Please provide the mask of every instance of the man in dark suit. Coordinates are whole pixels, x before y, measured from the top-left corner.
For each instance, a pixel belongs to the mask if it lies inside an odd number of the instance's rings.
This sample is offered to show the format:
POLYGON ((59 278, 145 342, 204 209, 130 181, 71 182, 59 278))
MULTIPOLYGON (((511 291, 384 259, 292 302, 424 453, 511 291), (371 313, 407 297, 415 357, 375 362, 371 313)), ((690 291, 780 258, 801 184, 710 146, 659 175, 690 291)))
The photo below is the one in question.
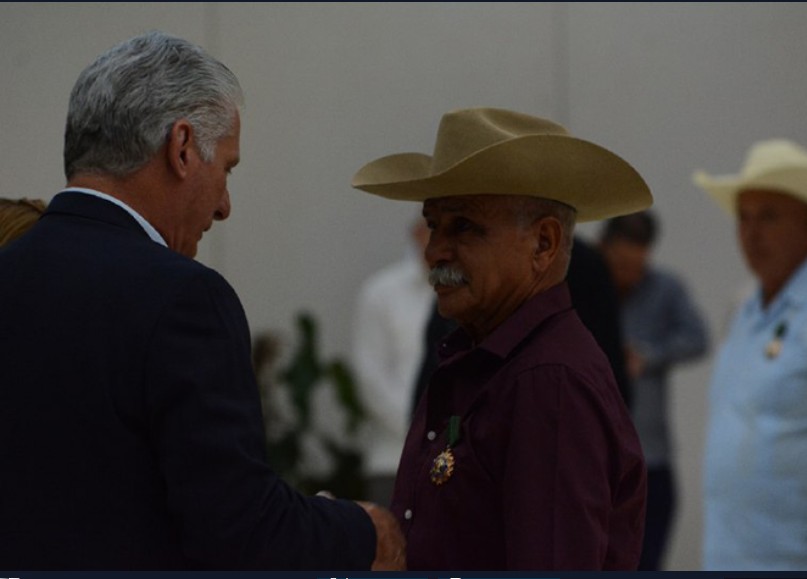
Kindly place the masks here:
POLYGON ((202 233, 231 212, 226 176, 239 160, 241 90, 235 76, 223 65, 188 42, 156 32, 131 39, 107 51, 81 74, 71 94, 65 137, 66 190, 56 195, 43 217, 28 234, 0 252, 0 569, 370 569, 399 569, 403 558, 403 538, 389 512, 375 505, 299 495, 276 476, 266 462, 259 397, 251 365, 249 329, 239 299, 221 275, 192 260, 202 233))

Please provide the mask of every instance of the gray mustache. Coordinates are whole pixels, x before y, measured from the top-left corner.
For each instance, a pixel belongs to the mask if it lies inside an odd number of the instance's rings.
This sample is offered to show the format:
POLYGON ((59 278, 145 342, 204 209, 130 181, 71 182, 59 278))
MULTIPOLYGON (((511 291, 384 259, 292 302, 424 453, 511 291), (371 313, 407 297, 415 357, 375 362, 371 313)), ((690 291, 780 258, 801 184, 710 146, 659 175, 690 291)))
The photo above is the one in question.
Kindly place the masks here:
POLYGON ((429 273, 428 280, 433 287, 438 285, 451 287, 455 287, 463 285, 468 281, 461 269, 445 264, 435 266, 429 273))

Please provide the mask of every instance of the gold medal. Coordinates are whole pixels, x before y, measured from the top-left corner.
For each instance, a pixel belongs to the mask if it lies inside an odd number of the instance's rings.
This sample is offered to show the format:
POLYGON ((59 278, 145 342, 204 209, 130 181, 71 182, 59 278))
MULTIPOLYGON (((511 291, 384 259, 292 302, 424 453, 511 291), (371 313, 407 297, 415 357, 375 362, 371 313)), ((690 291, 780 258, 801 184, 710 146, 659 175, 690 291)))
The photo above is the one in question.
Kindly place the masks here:
POLYGON ((450 479, 454 470, 455 459, 450 447, 445 447, 447 448, 434 459, 432 467, 430 471, 430 480, 436 485, 442 485, 450 479))
POLYGON ((450 479, 454 472, 455 458, 451 448, 459 441, 460 435, 460 417, 455 415, 450 417, 449 422, 447 435, 448 443, 444 450, 434 459, 432 467, 429 474, 431 482, 436 485, 442 485, 450 479))
POLYGON ((768 343, 766 347, 765 352, 767 359, 775 359, 779 354, 781 350, 782 346, 782 341, 777 338, 768 343))

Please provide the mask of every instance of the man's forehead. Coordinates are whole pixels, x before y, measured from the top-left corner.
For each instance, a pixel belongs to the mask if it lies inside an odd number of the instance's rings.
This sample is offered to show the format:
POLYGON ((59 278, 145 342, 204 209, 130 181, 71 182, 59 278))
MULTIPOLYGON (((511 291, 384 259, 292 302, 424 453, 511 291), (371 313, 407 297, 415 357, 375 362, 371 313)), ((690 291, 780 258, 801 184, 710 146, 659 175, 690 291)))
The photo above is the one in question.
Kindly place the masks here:
POLYGON ((787 191, 768 188, 748 188, 739 192, 737 199, 737 203, 743 205, 761 205, 794 208, 798 211, 802 206, 807 210, 807 204, 801 199, 787 191))

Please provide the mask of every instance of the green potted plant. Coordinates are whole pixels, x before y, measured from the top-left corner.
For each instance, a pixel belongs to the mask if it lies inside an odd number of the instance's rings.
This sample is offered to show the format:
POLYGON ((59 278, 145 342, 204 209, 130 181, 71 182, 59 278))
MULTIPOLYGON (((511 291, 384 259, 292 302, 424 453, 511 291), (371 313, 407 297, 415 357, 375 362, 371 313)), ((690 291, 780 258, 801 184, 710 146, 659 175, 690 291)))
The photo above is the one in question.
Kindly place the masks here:
POLYGON ((296 342, 293 353, 286 364, 277 368, 280 349, 276 336, 267 333, 257 336, 254 343, 254 358, 263 407, 270 465, 288 482, 303 493, 311 494, 327 489, 338 497, 357 499, 364 497, 363 458, 357 443, 359 428, 366 418, 353 375, 347 364, 338 358, 322 360, 318 348, 318 328, 313 316, 306 311, 296 317, 296 342))

